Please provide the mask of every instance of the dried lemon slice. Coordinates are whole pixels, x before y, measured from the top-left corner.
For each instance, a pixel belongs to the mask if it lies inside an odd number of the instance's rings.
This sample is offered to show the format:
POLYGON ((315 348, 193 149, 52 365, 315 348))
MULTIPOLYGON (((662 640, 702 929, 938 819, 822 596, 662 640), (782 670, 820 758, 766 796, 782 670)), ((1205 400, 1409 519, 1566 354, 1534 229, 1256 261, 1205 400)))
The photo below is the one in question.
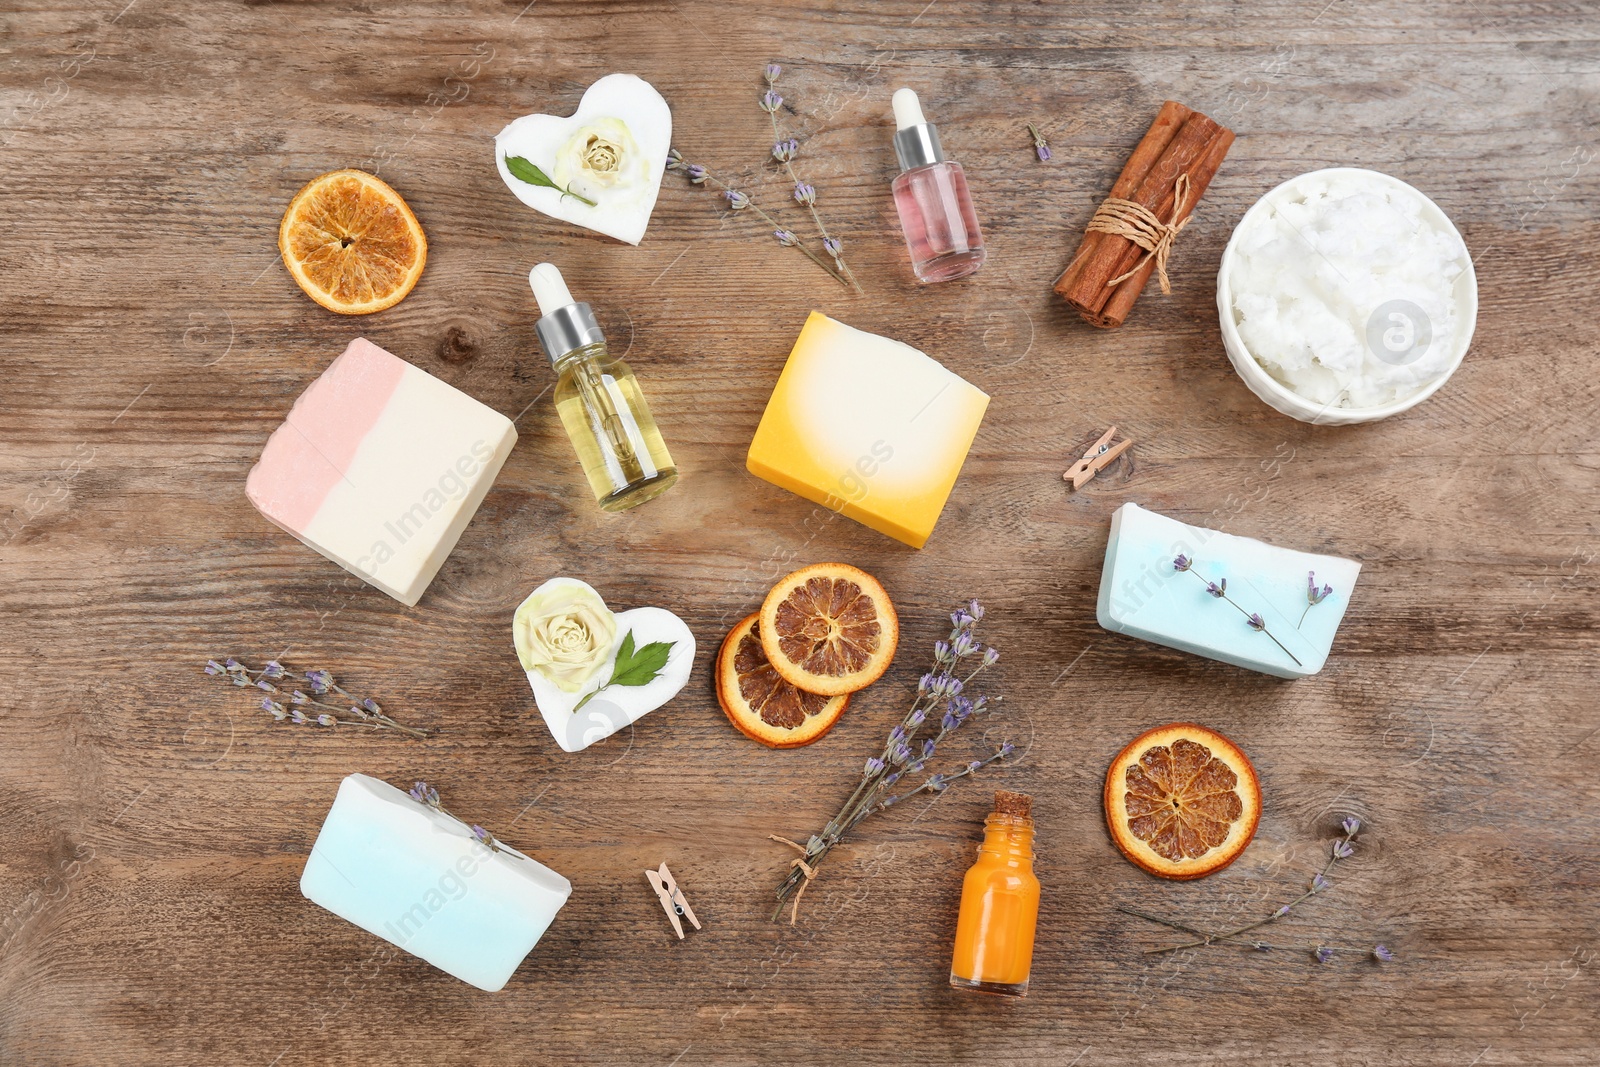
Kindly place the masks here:
POLYGON ((1231 864, 1252 840, 1260 817, 1261 797, 1257 776, 1248 758, 1225 736, 1196 724, 1176 723, 1150 730, 1129 743, 1112 762, 1105 781, 1104 804, 1108 827, 1117 847, 1136 865, 1160 877, 1182 880, 1202 877, 1231 864))
POLYGON ((334 312, 351 315, 368 314, 391 307, 409 293, 419 279, 426 260, 427 240, 414 214, 396 191, 372 174, 348 168, 321 175, 305 185, 291 201, 280 224, 279 248, 291 277, 314 301, 334 312))
POLYGON ((876 579, 851 565, 821 562, 787 575, 768 594, 760 612, 760 636, 766 656, 781 677, 804 691, 826 695, 835 695, 857 691, 877 680, 889 666, 898 642, 898 618, 885 590, 876 579))
POLYGON ((718 702, 731 723, 748 737, 774 748, 800 747, 819 739, 837 722, 847 708, 850 695, 827 696, 802 691, 782 678, 772 667, 762 647, 758 614, 753 614, 740 621, 725 638, 717 657, 715 680, 718 702))

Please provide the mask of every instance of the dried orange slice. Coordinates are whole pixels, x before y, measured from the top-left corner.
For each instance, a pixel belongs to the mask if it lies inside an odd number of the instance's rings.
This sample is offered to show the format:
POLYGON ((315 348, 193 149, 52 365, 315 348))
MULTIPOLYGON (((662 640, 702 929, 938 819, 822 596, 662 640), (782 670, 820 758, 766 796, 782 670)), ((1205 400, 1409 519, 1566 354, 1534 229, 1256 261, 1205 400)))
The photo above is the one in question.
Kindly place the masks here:
POLYGON ((396 191, 372 174, 348 168, 321 175, 305 185, 291 201, 280 224, 279 249, 291 277, 314 301, 334 312, 350 315, 368 314, 391 307, 409 293, 419 279, 426 260, 427 240, 414 214, 396 191))
POLYGON ((1126 746, 1113 761, 1107 773, 1104 794, 1105 813, 1112 839, 1129 860, 1154 875, 1179 880, 1198 878, 1224 868, 1238 857, 1254 836, 1260 816, 1261 798, 1257 776, 1248 758, 1227 737, 1194 723, 1176 723, 1147 731, 1126 746))
POLYGON ((800 747, 819 739, 838 721, 848 706, 850 695, 827 696, 806 692, 785 681, 773 668, 765 654, 760 637, 759 614, 753 614, 740 621, 725 638, 717 657, 715 683, 719 703, 731 723, 748 737, 774 748, 800 747))
POLYGON ((898 642, 898 618, 885 590, 877 580, 857 568, 842 563, 822 563, 806 567, 785 577, 768 593, 760 612, 760 636, 766 656, 781 677, 806 692, 835 695, 857 691, 877 680, 889 666, 898 642))

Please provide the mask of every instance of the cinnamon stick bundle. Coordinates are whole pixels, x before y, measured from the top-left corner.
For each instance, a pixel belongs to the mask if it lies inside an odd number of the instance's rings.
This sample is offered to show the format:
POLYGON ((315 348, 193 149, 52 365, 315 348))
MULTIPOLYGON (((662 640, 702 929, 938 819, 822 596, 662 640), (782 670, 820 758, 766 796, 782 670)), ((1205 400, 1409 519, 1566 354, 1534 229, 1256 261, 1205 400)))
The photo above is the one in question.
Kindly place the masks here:
POLYGON ((1234 133, 1206 116, 1175 101, 1166 101, 1143 139, 1135 149, 1091 225, 1105 225, 1120 232, 1090 229, 1054 288, 1088 323, 1103 329, 1122 325, 1152 274, 1163 264, 1166 256, 1143 246, 1128 235, 1141 227, 1102 222, 1108 208, 1118 202, 1131 202, 1137 208, 1118 205, 1124 217, 1130 213, 1146 220, 1145 231, 1167 229, 1165 243, 1170 247, 1177 229, 1189 219, 1234 141, 1234 133))

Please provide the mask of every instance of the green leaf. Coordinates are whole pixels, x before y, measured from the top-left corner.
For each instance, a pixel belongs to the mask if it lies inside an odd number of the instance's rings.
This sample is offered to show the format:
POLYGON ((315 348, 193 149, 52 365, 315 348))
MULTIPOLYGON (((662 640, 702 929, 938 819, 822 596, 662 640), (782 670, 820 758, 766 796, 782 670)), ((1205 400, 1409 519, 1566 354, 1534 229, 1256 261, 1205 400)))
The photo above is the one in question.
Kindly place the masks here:
POLYGON ((598 206, 595 201, 571 191, 570 187, 564 189, 548 177, 540 168, 523 157, 517 156, 506 156, 505 161, 507 169, 516 179, 535 186, 555 189, 562 193, 562 197, 570 196, 590 206, 598 206))
POLYGON ((652 642, 636 650, 631 629, 625 636, 617 656, 609 684, 637 687, 645 685, 657 677, 667 662, 675 642, 652 642))
POLYGON ((612 679, 614 682, 617 675, 634 657, 635 641, 632 631, 628 630, 625 634, 614 662, 612 679))
POLYGON ((637 650, 633 634, 630 629, 625 635, 620 645, 614 662, 612 675, 607 682, 584 696, 571 710, 575 714, 600 692, 612 685, 635 687, 644 686, 656 678, 669 659, 671 650, 677 642, 652 642, 637 650))
POLYGON ((518 179, 527 183, 538 186, 552 188, 560 188, 544 174, 542 170, 522 156, 506 156, 505 161, 509 172, 518 179))
POLYGON ((653 642, 641 648, 627 671, 614 674, 612 684, 635 687, 645 685, 657 677, 668 661, 674 642, 653 642))

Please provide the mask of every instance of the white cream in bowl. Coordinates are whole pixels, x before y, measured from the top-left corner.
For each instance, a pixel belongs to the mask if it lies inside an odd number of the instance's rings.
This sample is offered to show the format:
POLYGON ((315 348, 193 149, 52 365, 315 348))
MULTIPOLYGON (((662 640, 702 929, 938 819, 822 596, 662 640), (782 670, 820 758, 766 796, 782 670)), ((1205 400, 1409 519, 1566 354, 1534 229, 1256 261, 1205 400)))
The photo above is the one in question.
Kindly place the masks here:
POLYGON ((1275 408, 1305 421, 1341 423, 1370 421, 1412 406, 1437 389, 1459 364, 1470 341, 1476 315, 1476 286, 1469 254, 1456 228, 1433 202, 1406 183, 1374 171, 1340 168, 1304 174, 1270 191, 1242 218, 1225 252, 1219 274, 1219 312, 1230 357, 1250 388, 1275 408))

